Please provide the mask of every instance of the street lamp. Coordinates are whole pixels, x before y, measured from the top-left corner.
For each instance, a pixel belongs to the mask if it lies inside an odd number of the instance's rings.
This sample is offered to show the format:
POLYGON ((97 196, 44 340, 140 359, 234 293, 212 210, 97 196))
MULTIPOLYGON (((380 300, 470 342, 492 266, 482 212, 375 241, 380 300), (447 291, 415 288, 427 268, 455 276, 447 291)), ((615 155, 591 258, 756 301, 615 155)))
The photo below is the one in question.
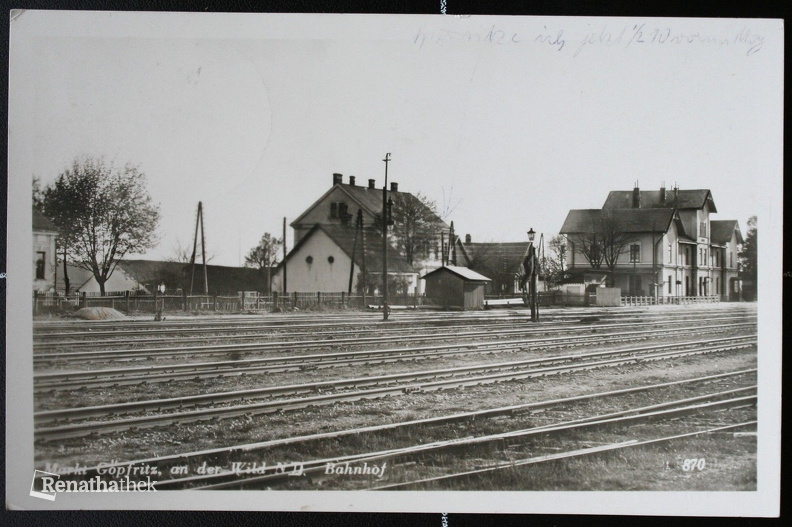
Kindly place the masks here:
POLYGON ((537 293, 537 271, 538 261, 534 244, 536 232, 532 228, 527 232, 529 241, 528 255, 524 264, 525 271, 529 276, 529 300, 531 312, 531 320, 536 323, 539 319, 537 293), (526 261, 529 266, 525 266, 526 261))

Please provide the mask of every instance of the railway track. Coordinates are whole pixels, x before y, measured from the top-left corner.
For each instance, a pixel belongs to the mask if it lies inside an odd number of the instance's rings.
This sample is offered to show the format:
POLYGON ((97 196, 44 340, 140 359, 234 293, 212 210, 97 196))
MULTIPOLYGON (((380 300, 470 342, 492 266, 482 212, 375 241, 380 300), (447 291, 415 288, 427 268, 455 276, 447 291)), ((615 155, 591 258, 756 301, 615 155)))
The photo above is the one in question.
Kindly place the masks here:
POLYGON ((37 440, 52 440, 132 429, 170 425, 183 422, 193 422, 291 410, 313 406, 375 398, 421 391, 430 391, 501 382, 593 369, 722 352, 753 347, 757 344, 754 335, 621 349, 500 363, 347 379, 208 394, 168 399, 148 400, 90 407, 43 411, 34 414, 35 429, 34 433, 37 440), (115 417, 143 412, 142 416, 115 420, 115 417), (256 399, 269 399, 258 403, 238 403, 256 399), (284 399, 285 396, 308 395, 308 397, 284 399), (185 411, 185 407, 204 407, 185 411), (169 409, 177 412, 158 413, 169 409), (99 418, 94 421, 84 421, 89 418, 99 418))
MULTIPOLYGON (((454 425, 480 424, 486 420, 506 416, 530 416, 537 412, 544 412, 557 408, 576 408, 579 404, 628 399, 635 396, 651 394, 651 399, 660 400, 670 390, 679 389, 684 390, 710 388, 710 397, 713 390, 717 393, 741 393, 755 390, 756 369, 743 370, 663 383, 533 402, 461 413, 429 417, 429 418, 300 436, 294 436, 253 443, 118 462, 114 466, 128 471, 130 466, 155 466, 166 475, 171 473, 170 469, 176 465, 186 465, 197 468, 203 460, 213 465, 221 464, 229 468, 234 461, 244 464, 248 460, 261 460, 264 454, 271 455, 279 449, 298 447, 307 451, 311 445, 320 445, 324 442, 336 451, 339 440, 348 437, 361 438, 378 434, 392 437, 404 436, 414 431, 432 429, 454 425), (737 391, 720 388, 722 383, 728 386, 738 385, 737 391)), ((83 474, 86 479, 107 471, 105 465, 84 468, 83 474)), ((183 488, 188 480, 178 478, 162 482, 157 485, 173 488, 183 488)), ((233 475, 228 473, 218 474, 212 479, 221 481, 233 475)))
MULTIPOLYGON (((336 326, 329 328, 292 331, 254 330, 243 330, 235 328, 226 328, 216 331, 212 329, 194 328, 188 336, 180 335, 176 332, 157 331, 166 337, 157 337, 121 334, 111 331, 113 338, 103 337, 90 332, 79 334, 79 340, 61 340, 34 342, 34 351, 38 356, 65 348, 70 351, 100 348, 123 349, 133 347, 160 345, 181 346, 215 340, 221 340, 231 343, 250 341, 262 342, 272 338, 290 339, 321 336, 354 340, 375 335, 381 339, 391 339, 405 337, 414 338, 417 329, 428 335, 440 333, 449 334, 475 335, 489 332, 540 333, 570 328, 570 323, 563 321, 544 322, 540 325, 522 322, 517 328, 513 320, 505 319, 453 325, 438 325, 430 323, 390 326, 374 328, 364 327, 355 327, 351 329, 336 326), (510 327, 504 327, 508 321, 510 327)), ((604 328, 633 326, 637 324, 673 326, 679 322, 690 320, 689 316, 667 316, 645 317, 638 319, 632 317, 599 319, 597 325, 604 328)), ((755 321, 757 315, 735 314, 728 313, 695 318, 700 322, 714 322, 755 321)), ((585 319, 578 319, 576 323, 582 323, 585 319)))
MULTIPOLYGON (((267 488, 292 483, 294 474, 308 478, 309 483, 330 479, 326 474, 328 464, 338 465, 389 462, 392 466, 395 462, 419 459, 425 463, 427 456, 433 456, 453 450, 456 457, 461 450, 468 455, 472 449, 487 447, 507 441, 512 446, 526 441, 564 433, 605 427, 628 426, 660 420, 676 419, 733 408, 756 405, 756 395, 747 393, 755 387, 728 391, 613 412, 554 424, 479 436, 449 439, 373 452, 331 457, 295 463, 293 470, 276 467, 265 468, 252 475, 230 472, 196 476, 161 482, 160 489, 187 487, 205 490, 267 488)), ((401 482, 396 484, 376 486, 371 490, 381 490, 428 483, 429 478, 416 481, 401 482)), ((755 420, 713 429, 721 430, 754 425, 755 420)), ((435 479, 446 479, 469 475, 469 470, 445 475, 435 479)), ((552 456, 541 456, 545 461, 567 456, 556 454, 552 456)), ((618 447, 635 441, 617 443, 618 447)), ((703 433, 710 430, 700 430, 696 433, 703 433)), ((579 454, 580 450, 574 450, 574 455, 579 454)), ((498 464, 499 469, 507 464, 498 464)), ((608 445, 612 450, 615 445, 608 445)))
MULTIPOLYGON (((527 322, 528 316, 524 310, 487 311, 447 313, 421 312, 402 312, 386 324, 382 323, 380 314, 374 313, 322 314, 318 321, 316 315, 291 316, 280 314, 272 315, 221 317, 201 317, 175 321, 130 320, 76 321, 63 322, 39 321, 34 323, 34 334, 39 341, 68 337, 89 336, 93 338, 129 335, 134 336, 185 334, 210 331, 215 332, 306 330, 326 328, 331 329, 362 326, 380 329, 387 327, 411 326, 416 324, 453 325, 460 320, 472 323, 514 323, 520 321, 527 322)), ((722 312, 729 313, 756 314, 754 306, 741 306, 725 305, 711 308, 694 308, 686 305, 684 309, 651 310, 644 308, 603 308, 596 311, 596 316, 604 320, 636 320, 657 317, 711 315, 722 312)), ((542 320, 546 322, 575 322, 592 316, 592 309, 549 308, 543 311, 542 320)))
MULTIPOLYGON (((282 341, 247 344, 224 344, 124 350, 59 352, 34 354, 33 360, 34 368, 54 364, 66 362, 70 363, 121 360, 128 361, 167 357, 191 357, 235 354, 235 359, 241 359, 241 354, 260 353, 291 350, 302 351, 313 349, 329 349, 343 347, 347 348, 392 343, 393 337, 388 336, 377 337, 315 339, 300 341, 282 341)), ((517 330, 456 332, 451 334, 414 334, 408 339, 403 338, 402 342, 416 341, 421 342, 439 342, 464 339, 477 342, 473 346, 486 339, 500 339, 506 336, 526 333, 533 334, 536 329, 517 330)), ((588 325, 579 327, 563 327, 553 328, 555 334, 569 334, 617 329, 624 326, 588 325)), ((708 328, 755 328, 754 322, 744 322, 724 325, 722 319, 712 326, 697 326, 704 331, 708 328)), ((675 330, 686 331, 677 324, 672 324, 675 330)))
MULTIPOLYGON (((455 344, 328 353, 195 363, 188 363, 74 371, 41 372, 34 374, 34 393, 49 391, 72 390, 188 380, 212 379, 248 375, 256 375, 364 364, 368 365, 425 360, 458 355, 507 353, 531 350, 535 351, 578 346, 595 343, 601 345, 661 337, 667 334, 667 329, 660 329, 573 336, 565 336, 486 342, 472 342, 468 344, 455 344)), ((750 322, 740 324, 696 326, 676 329, 675 337, 698 336, 730 330, 738 330, 754 327, 750 322)), ((149 351, 144 356, 168 354, 166 350, 149 351)), ((202 349, 198 348, 191 355, 200 354, 202 349)), ((220 352, 210 348, 209 353, 220 352)))

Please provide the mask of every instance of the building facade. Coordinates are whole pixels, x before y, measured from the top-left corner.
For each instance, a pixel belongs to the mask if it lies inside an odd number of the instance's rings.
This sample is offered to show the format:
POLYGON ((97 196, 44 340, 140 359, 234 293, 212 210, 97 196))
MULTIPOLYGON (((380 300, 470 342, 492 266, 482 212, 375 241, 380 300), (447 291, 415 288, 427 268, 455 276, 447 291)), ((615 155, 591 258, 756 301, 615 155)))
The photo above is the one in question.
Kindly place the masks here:
POLYGON ((50 220, 34 207, 32 211, 33 243, 33 290, 37 292, 51 292, 55 290, 57 270, 56 239, 58 235, 58 229, 50 220))
POLYGON ((566 259, 569 275, 591 273, 592 269, 608 274, 610 284, 621 289, 623 295, 668 297, 715 296, 722 301, 739 300, 738 255, 742 237, 736 220, 717 221, 710 218, 717 210, 711 192, 704 189, 694 190, 666 189, 662 186, 659 191, 641 191, 637 186, 631 191, 611 191, 601 209, 570 210, 560 233, 568 239, 566 259), (609 267, 608 261, 616 263, 609 267))
MULTIPOLYGON (((341 173, 333 176, 331 187, 290 224, 293 230, 295 247, 278 268, 273 279, 273 291, 283 291, 283 267, 286 268, 286 280, 287 291, 320 292, 336 292, 347 291, 349 267, 352 263, 352 247, 348 242, 355 229, 356 219, 359 211, 367 232, 383 215, 383 188, 377 188, 375 179, 369 179, 366 186, 357 184, 355 176, 350 176, 345 184, 341 173), (336 270, 342 267, 347 270, 346 283, 336 270), (309 265, 304 260, 310 256, 317 265, 309 265), (307 246, 302 242, 309 234, 312 238, 307 246), (336 265, 336 258, 344 260, 347 265, 336 265), (331 256, 334 260, 331 265, 326 260, 331 256), (300 256, 293 254, 299 248, 300 256), (318 225, 323 227, 319 230, 314 229, 318 225)), ((416 211, 432 225, 432 234, 408 255, 394 232, 399 226, 389 229, 388 239, 389 253, 389 273, 411 281, 410 294, 422 293, 425 287, 417 277, 442 266, 441 239, 448 239, 449 226, 444 222, 411 193, 400 191, 396 182, 392 182, 386 192, 386 199, 416 211)), ((353 274, 353 281, 362 270, 362 261, 354 264, 359 267, 353 274)), ((380 257, 375 254, 374 244, 370 244, 371 259, 380 257)), ((367 267, 373 270, 374 266, 369 262, 367 267)))

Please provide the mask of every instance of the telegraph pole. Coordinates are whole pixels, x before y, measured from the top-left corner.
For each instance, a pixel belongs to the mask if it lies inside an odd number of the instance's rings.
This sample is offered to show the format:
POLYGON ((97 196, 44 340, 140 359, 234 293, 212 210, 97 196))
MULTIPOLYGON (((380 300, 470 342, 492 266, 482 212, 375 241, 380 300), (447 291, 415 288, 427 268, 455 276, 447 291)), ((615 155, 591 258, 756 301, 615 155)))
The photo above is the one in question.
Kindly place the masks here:
POLYGON ((387 268, 387 239, 388 223, 389 219, 388 215, 387 190, 388 164, 390 160, 390 153, 386 153, 384 161, 385 165, 385 182, 383 188, 383 197, 382 218, 383 234, 382 232, 383 242, 382 246, 383 254, 383 269, 382 273, 383 291, 383 321, 388 321, 389 314, 388 297, 387 268))

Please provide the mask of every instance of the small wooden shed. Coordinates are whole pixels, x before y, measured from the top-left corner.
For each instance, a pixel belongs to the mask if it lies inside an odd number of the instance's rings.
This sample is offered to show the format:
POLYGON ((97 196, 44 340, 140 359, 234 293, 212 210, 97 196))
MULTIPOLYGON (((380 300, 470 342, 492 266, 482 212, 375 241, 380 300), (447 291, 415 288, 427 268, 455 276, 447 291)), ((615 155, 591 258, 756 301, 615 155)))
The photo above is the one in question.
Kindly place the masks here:
POLYGON ((486 284, 492 280, 466 267, 452 266, 445 266, 428 273, 422 277, 426 282, 426 297, 446 309, 465 310, 479 310, 484 308, 484 293, 486 284))

